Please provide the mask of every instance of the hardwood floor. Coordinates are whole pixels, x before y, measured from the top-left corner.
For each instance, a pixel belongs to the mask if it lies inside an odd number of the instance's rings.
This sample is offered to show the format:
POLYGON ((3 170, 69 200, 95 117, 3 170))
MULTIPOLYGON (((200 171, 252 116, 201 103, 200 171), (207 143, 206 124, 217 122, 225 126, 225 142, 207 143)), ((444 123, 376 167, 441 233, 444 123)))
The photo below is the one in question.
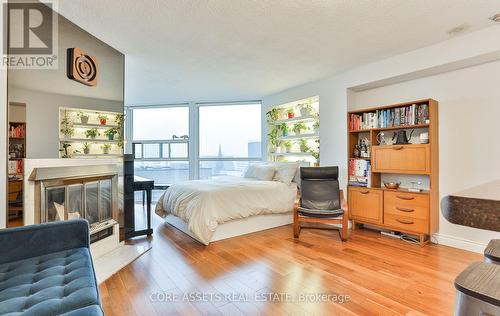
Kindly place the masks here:
MULTIPOLYGON (((291 225, 213 243, 206 247, 170 226, 165 226, 156 217, 155 222, 160 223, 155 231, 151 250, 100 285, 103 307, 106 315, 329 315, 452 315, 455 294, 453 280, 469 263, 482 259, 481 255, 443 246, 431 245, 422 248, 366 230, 352 231, 349 241, 342 243, 337 230, 303 229, 299 240, 293 240, 291 225), (307 293, 345 295, 346 303, 333 302, 334 296, 327 297, 325 302, 298 301, 307 293), (198 293, 212 296, 213 300, 185 299, 184 293, 198 293)), ((150 242, 143 239, 134 242, 150 242)))

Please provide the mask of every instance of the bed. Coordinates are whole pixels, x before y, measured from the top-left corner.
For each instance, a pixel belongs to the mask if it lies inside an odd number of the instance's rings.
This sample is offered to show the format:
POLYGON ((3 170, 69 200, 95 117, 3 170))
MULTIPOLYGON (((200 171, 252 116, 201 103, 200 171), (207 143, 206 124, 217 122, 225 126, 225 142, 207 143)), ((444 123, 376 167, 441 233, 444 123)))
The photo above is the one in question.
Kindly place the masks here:
POLYGON ((297 184, 293 180, 298 167, 289 165, 264 176, 245 173, 246 177, 224 176, 206 180, 199 180, 187 181, 175 184, 170 187, 163 193, 158 202, 155 210, 157 214, 164 218, 166 222, 206 245, 211 242, 266 229, 289 224, 293 222, 293 206, 297 193, 297 184), (282 182, 284 175, 286 179, 282 182))

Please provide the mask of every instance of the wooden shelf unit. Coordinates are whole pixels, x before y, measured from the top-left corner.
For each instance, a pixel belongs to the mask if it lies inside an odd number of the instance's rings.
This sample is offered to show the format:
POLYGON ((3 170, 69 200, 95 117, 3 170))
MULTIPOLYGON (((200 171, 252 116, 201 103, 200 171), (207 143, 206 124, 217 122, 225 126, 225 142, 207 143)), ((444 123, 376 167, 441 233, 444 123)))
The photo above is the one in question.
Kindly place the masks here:
POLYGON ((439 158, 438 125, 438 102, 432 99, 424 99, 415 101, 351 111, 347 113, 348 139, 348 166, 351 159, 363 159, 371 162, 370 187, 348 186, 348 199, 350 215, 354 230, 360 224, 367 224, 381 228, 419 236, 420 246, 424 245, 430 240, 430 236, 438 231, 439 225, 439 158), (428 107, 428 121, 423 124, 392 126, 359 130, 350 130, 351 114, 361 115, 365 113, 372 113, 378 110, 383 110, 407 107, 414 104, 420 105, 425 103, 428 107), (426 129, 429 134, 429 144, 378 145, 377 136, 381 131, 409 130, 416 129, 426 129), (386 189, 382 184, 382 174, 404 175, 424 175, 429 177, 429 189, 422 192, 410 192, 406 189, 392 190, 386 189), (353 158, 354 149, 360 138, 365 137, 370 141, 371 149, 371 158, 353 158))

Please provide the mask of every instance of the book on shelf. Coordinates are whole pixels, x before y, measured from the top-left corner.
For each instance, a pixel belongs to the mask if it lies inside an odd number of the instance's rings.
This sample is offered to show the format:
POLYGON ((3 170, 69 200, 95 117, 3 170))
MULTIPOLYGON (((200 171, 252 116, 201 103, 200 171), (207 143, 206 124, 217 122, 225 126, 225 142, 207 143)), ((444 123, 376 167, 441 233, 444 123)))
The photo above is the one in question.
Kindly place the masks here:
POLYGON ((13 124, 12 123, 9 127, 9 137, 16 138, 21 138, 25 137, 25 129, 24 124, 17 124, 16 126, 13 124))
POLYGON ((10 160, 8 163, 8 173, 12 175, 13 174, 22 174, 23 172, 23 161, 21 160, 10 160))
POLYGON ((349 164, 348 168, 349 176, 349 185, 352 186, 369 187, 370 185, 371 165, 370 161, 363 159, 357 159, 349 159, 349 164))
POLYGON ((429 119, 429 109, 428 104, 413 104, 410 106, 388 109, 384 109, 358 114, 351 114, 350 118, 349 127, 351 131, 379 128, 398 127, 427 124, 429 119))

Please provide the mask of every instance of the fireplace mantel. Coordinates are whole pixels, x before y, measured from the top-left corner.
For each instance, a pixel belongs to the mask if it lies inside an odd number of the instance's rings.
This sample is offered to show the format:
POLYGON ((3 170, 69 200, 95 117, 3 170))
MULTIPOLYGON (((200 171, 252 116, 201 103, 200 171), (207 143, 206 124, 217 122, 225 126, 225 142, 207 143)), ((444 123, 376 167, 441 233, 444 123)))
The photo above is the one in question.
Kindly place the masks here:
POLYGON ((44 167, 34 168, 29 177, 29 181, 39 181, 55 179, 66 178, 77 178, 91 176, 103 176, 117 174, 116 165, 108 164, 102 164, 104 165, 76 166, 52 167, 44 167))

